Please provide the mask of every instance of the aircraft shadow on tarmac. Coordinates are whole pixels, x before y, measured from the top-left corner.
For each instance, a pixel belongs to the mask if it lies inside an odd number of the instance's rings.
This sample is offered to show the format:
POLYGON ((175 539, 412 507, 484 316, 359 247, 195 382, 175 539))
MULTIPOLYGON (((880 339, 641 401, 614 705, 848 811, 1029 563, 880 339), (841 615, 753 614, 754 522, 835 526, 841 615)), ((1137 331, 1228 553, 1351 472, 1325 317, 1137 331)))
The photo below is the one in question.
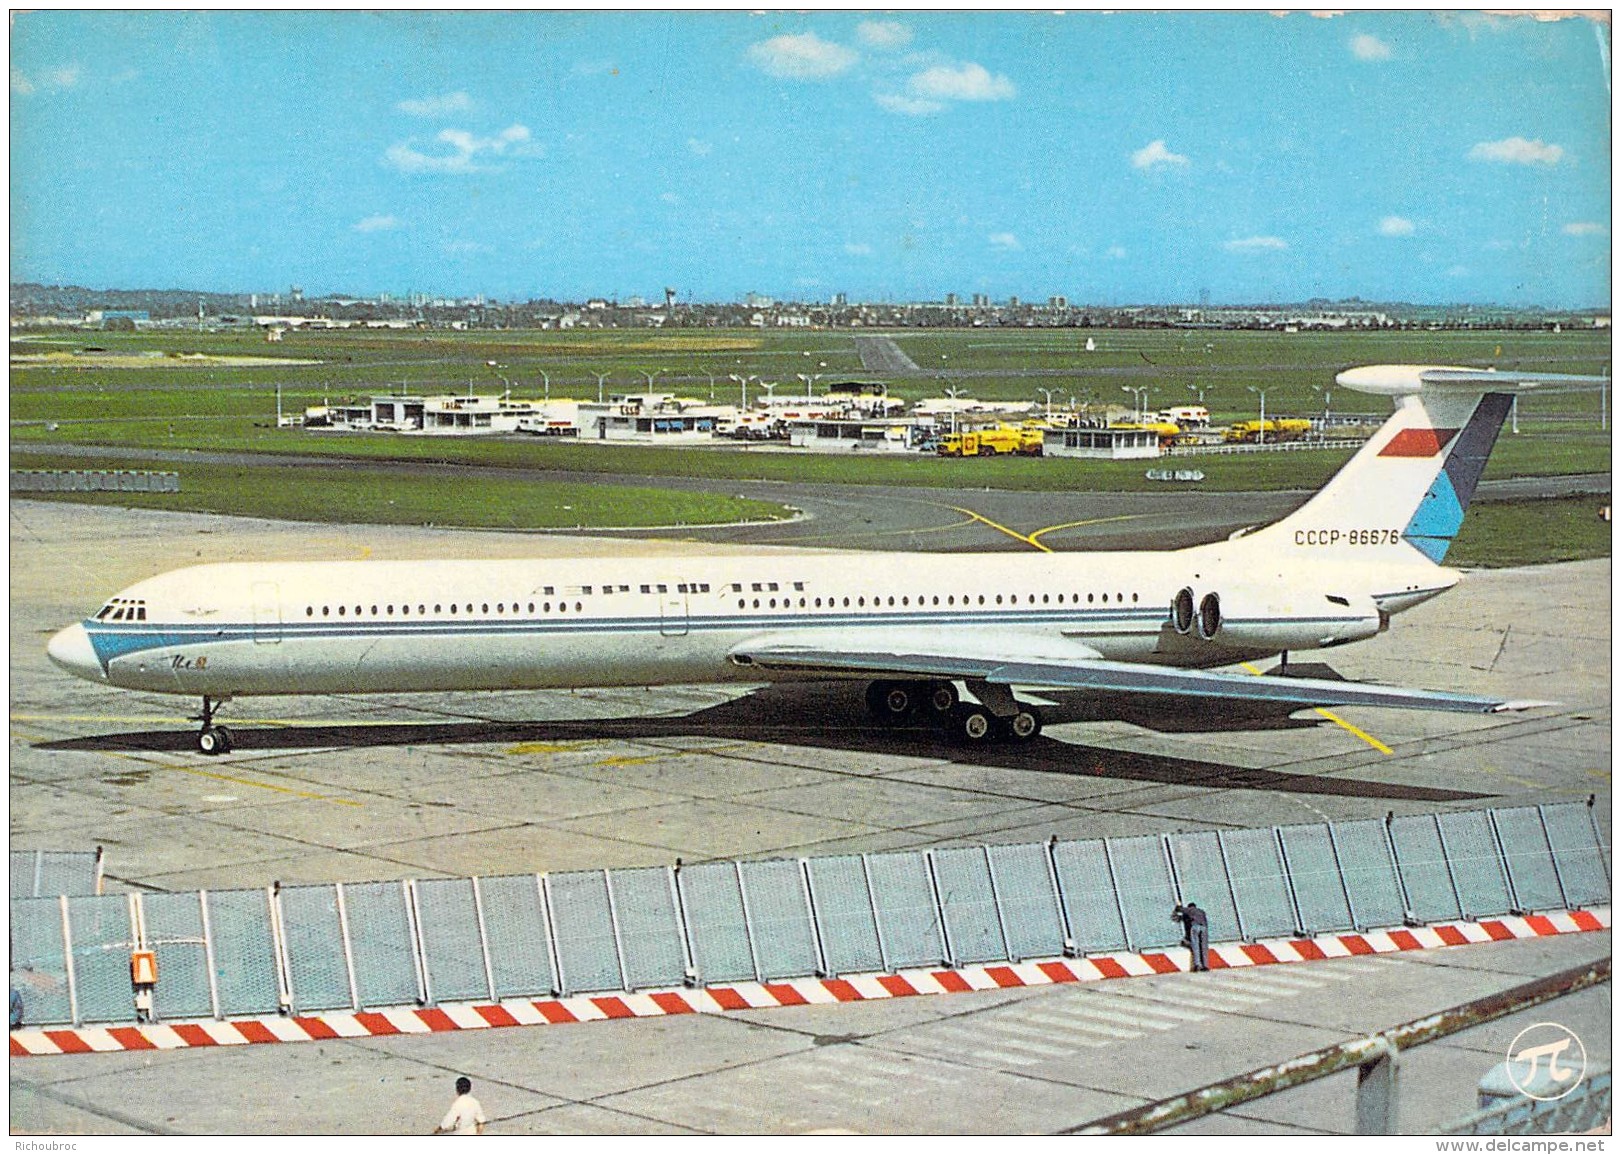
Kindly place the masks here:
MULTIPOLYGON (((1444 803, 1495 797, 1484 793, 1265 769, 1094 746, 1044 735, 1024 743, 990 743, 969 748, 954 744, 928 722, 888 726, 866 716, 859 687, 849 683, 765 687, 724 703, 685 714, 542 721, 496 720, 362 724, 234 726, 236 754, 330 748, 356 749, 432 745, 651 740, 681 738, 768 742, 881 755, 932 753, 961 764, 1114 780, 1444 803)), ((1129 695, 1090 694, 1063 698, 1041 709, 1047 725, 1117 720, 1163 732, 1209 734, 1311 729, 1326 725, 1318 719, 1289 717, 1288 707, 1268 703, 1193 701, 1170 710, 1129 695)), ((37 748, 51 750, 187 753, 196 750, 192 732, 175 729, 91 736, 39 743, 37 748)))

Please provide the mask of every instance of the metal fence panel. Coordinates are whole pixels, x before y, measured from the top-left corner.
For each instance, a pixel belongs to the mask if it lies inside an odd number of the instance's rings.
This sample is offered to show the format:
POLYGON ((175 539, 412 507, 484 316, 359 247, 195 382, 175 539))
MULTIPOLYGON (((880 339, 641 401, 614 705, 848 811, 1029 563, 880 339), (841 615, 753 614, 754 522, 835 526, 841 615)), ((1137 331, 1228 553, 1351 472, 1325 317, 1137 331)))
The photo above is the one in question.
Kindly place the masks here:
POLYGON ((1065 932, 1045 843, 988 846, 986 851, 1002 917, 1010 958, 1016 961, 1033 957, 1056 957, 1065 951, 1065 932))
POLYGON ((402 882, 345 883, 343 893, 358 1004, 363 1008, 410 1005, 421 1001, 422 995, 416 964, 416 954, 405 889, 402 882))
POLYGON ((1221 831, 1219 837, 1225 856, 1243 935, 1251 939, 1285 936, 1296 931, 1296 918, 1274 830, 1266 828, 1221 831))
POLYGON ((1083 954, 1124 949, 1128 944, 1104 841, 1094 840, 1055 843, 1052 853, 1065 911, 1076 951, 1083 954))
POLYGON ((1193 901, 1207 913, 1209 941, 1231 941, 1242 936, 1218 836, 1212 831, 1173 834, 1167 839, 1183 902, 1193 901))
POLYGON ((1507 913, 1514 907, 1501 857, 1485 811, 1441 813, 1437 818, 1444 849, 1447 856, 1463 916, 1471 919, 1507 913))
POLYGON ((1533 806, 1495 809, 1491 812, 1519 910, 1544 911, 1562 909, 1565 903, 1538 808, 1533 806))
POLYGON ((678 874, 696 971, 701 982, 735 981, 758 978, 750 947, 747 923, 736 871, 731 862, 684 866, 678 874))
POLYGON ((146 944, 155 952, 159 980, 153 992, 153 1011, 158 1018, 194 1018, 211 1016, 214 1012, 200 898, 196 892, 156 893, 140 896, 146 944))
POLYGON ((268 894, 264 889, 209 891, 206 896, 210 934, 213 947, 216 986, 222 1016, 227 1017, 276 1013, 280 1008, 280 989, 268 894))
POLYGON ((894 969, 942 964, 947 958, 940 918, 924 855, 918 850, 867 855, 867 864, 881 936, 888 967, 894 969))
POLYGON ((21 897, 12 899, 10 905, 10 986, 21 994, 24 1002, 24 1022, 30 1025, 68 1023, 72 1021, 65 948, 62 930, 61 904, 58 898, 21 897))
POLYGON ((602 870, 548 874, 547 883, 551 899, 556 946, 559 956, 560 985, 566 992, 618 990, 624 986, 605 877, 602 870))
POLYGON ((954 965, 1004 960, 1010 957, 998 914, 997 900, 986 851, 984 847, 941 848, 932 852, 934 870, 950 951, 950 962, 954 965))
POLYGON ((1396 817, 1389 825, 1401 875, 1415 918, 1422 922, 1459 919, 1461 912, 1450 876, 1434 815, 1396 817))
POLYGON ((862 860, 858 855, 810 858, 806 864, 814 899, 816 920, 828 974, 874 971, 883 968, 883 960, 862 860))
POLYGON ((1277 828, 1284 852, 1285 861, 1298 906, 1301 931, 1307 935, 1351 929, 1353 923, 1333 847, 1326 824, 1302 824, 1277 828))
POLYGON ((75 896, 68 898, 68 914, 72 948, 72 959, 79 1020, 86 1022, 118 1022, 133 1019, 134 1011, 130 966, 134 939, 127 894, 75 896))
POLYGON ((326 885, 285 886, 279 894, 289 973, 291 1008, 295 1013, 354 1007, 354 993, 351 988, 338 910, 336 886, 326 885))
POLYGON ((473 880, 469 878, 420 880, 414 884, 429 1003, 489 998, 490 992, 481 939, 473 880))
POLYGON ((1398 926, 1405 920, 1406 909, 1383 821, 1378 818, 1331 824, 1331 831, 1350 906, 1353 926, 1361 929, 1398 926))
POLYGON ((815 975, 819 965, 815 936, 801 868, 798 860, 775 859, 741 863, 744 898, 753 940, 763 978, 785 978, 815 975))
POLYGON ((45 897, 63 895, 93 895, 99 892, 99 854, 94 851, 25 850, 10 852, 10 897, 45 897))
POLYGON ((1175 945, 1181 941, 1182 932, 1171 912, 1178 901, 1160 836, 1146 835, 1106 840, 1118 892, 1127 942, 1132 950, 1175 945))
POLYGON ((497 999, 544 996, 554 993, 558 988, 549 939, 546 912, 542 902, 540 880, 533 874, 481 877, 477 883, 485 914, 485 934, 497 999))
POLYGON ((1605 856, 1595 834, 1588 807, 1581 802, 1541 806, 1549 841, 1567 902, 1572 907, 1603 904, 1609 900, 1610 889, 1605 856))
POLYGON ((670 868, 665 867, 611 870, 607 875, 619 928, 627 989, 660 986, 680 986, 684 981, 686 965, 681 926, 674 895, 670 868))

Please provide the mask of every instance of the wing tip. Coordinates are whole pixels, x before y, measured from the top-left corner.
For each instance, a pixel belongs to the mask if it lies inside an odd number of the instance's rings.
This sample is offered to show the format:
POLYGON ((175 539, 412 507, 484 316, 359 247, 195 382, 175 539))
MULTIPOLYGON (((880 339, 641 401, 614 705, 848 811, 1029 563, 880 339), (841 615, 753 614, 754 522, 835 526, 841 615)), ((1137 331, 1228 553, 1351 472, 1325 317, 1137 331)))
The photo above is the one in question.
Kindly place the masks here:
POLYGON ((1495 703, 1487 708, 1486 712, 1491 714, 1511 712, 1519 712, 1533 709, 1557 707, 1561 704, 1553 701, 1525 699, 1527 700, 1513 700, 1495 703))

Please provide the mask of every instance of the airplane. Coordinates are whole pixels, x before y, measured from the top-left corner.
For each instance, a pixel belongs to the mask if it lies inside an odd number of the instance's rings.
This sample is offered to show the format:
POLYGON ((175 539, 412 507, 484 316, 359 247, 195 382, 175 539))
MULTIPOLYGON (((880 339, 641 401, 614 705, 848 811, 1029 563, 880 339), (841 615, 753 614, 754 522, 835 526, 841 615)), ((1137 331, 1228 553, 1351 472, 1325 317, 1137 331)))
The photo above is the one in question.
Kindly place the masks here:
POLYGON ((1414 365, 1356 367, 1337 374, 1338 385, 1392 399, 1393 415, 1319 492, 1285 519, 1225 540, 1176 550, 1025 555, 838 552, 488 561, 453 560, 223 563, 178 569, 134 584, 50 639, 48 657, 70 674, 111 687, 201 697, 197 749, 208 756, 230 752, 234 738, 214 713, 232 698, 259 695, 482 691, 843 679, 867 680, 866 705, 881 720, 930 716, 960 742, 1027 741, 1042 732, 1040 708, 1024 699, 1045 692, 1086 691, 1259 701, 1291 707, 1370 706, 1492 713, 1548 703, 1308 677, 1256 676, 1213 668, 1281 655, 1344 645, 1386 632, 1393 616, 1453 588, 1463 575, 1442 564, 1516 394, 1597 387, 1606 378, 1414 365))

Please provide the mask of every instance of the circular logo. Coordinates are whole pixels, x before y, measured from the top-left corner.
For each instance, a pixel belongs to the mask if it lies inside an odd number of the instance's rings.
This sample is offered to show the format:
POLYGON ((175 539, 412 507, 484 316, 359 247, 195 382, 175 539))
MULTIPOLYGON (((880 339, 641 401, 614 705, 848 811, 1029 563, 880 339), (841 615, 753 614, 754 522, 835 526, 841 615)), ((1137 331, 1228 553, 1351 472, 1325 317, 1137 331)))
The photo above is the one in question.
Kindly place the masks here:
POLYGON ((1527 1097, 1541 1101, 1557 1100, 1571 1093, 1580 1083, 1585 1073, 1587 1059, 1584 1045, 1575 1032, 1559 1023, 1541 1022, 1527 1027, 1515 1036, 1507 1051, 1507 1074, 1514 1087, 1527 1097))

